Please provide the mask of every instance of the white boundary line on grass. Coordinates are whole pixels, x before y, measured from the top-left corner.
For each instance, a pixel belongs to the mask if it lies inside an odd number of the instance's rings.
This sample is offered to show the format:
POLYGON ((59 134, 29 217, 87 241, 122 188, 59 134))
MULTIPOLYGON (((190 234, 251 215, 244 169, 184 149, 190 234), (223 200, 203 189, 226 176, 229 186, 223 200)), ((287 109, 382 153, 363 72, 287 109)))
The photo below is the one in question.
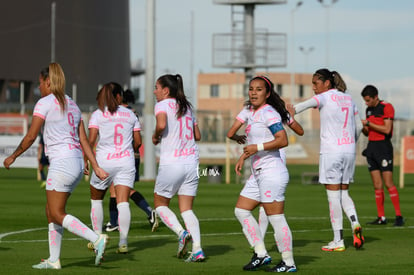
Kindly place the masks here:
MULTIPOLYGON (((48 230, 47 226, 42 228, 36 228, 28 229, 17 231, 8 232, 0 234, 0 243, 13 243, 36 242, 46 242, 49 240, 26 240, 4 241, 2 239, 7 236, 20 234, 35 231, 44 230, 48 230)), ((364 231, 387 230, 393 230, 414 229, 414 226, 392 227, 386 227, 378 225, 374 225, 374 227, 364 227, 363 229, 364 231)), ((161 235, 154 233, 156 234, 141 236, 128 236, 129 239, 140 239, 153 238, 170 237, 174 234, 167 234, 161 235)), ((243 234, 241 231, 239 232, 217 233, 210 233, 202 234, 203 237, 228 236, 233 235, 239 235, 243 234)), ((215 221, 213 222, 226 221, 235 221, 235 218, 208 218, 206 219, 200 219, 199 222, 208 222, 215 221)), ((305 233, 317 231, 332 231, 332 228, 327 228, 323 229, 314 229, 292 230, 292 233, 305 233)), ((295 220, 312 220, 329 219, 326 217, 288 217, 288 219, 295 220)), ((73 241, 84 240, 81 238, 66 238, 63 240, 75 240, 73 241)), ((145 223, 147 222, 141 221, 134 221, 133 223, 145 223)), ((115 236, 111 236, 111 239, 115 239, 120 238, 115 236)), ((266 233, 271 235, 271 232, 266 233)))

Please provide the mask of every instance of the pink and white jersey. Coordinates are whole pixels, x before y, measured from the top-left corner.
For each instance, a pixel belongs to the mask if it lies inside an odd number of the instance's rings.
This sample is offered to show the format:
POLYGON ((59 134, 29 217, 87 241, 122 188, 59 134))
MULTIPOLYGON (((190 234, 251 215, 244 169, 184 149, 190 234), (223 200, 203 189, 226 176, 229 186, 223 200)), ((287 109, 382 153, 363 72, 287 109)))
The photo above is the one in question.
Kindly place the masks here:
POLYGON ((33 116, 37 116, 45 120, 44 132, 43 134, 45 145, 45 153, 49 158, 50 161, 57 159, 61 159, 75 157, 82 157, 82 152, 79 140, 78 131, 79 124, 81 120, 81 111, 73 100, 66 95, 66 107, 65 112, 61 112, 61 109, 59 103, 54 95, 51 94, 40 99, 36 104, 34 108, 33 116))
POLYGON ((354 103, 350 94, 341 92, 336 89, 332 89, 312 97, 313 99, 317 101, 317 107, 320 111, 320 121, 321 125, 320 136, 321 140, 320 151, 322 153, 355 153, 356 147, 356 131, 355 116, 358 115, 358 111, 354 103))
POLYGON ((199 162, 199 150, 194 138, 194 125, 196 125, 196 120, 191 110, 189 108, 186 114, 177 119, 176 113, 178 106, 175 99, 168 98, 156 103, 154 110, 155 115, 162 113, 167 113, 167 125, 162 134, 160 153, 160 165, 169 164, 189 164, 199 162))
POLYGON ((121 167, 134 165, 133 135, 133 131, 141 131, 141 126, 135 114, 129 109, 123 106, 118 106, 117 111, 111 115, 111 114, 105 107, 105 112, 103 112, 99 109, 93 112, 89 122, 88 128, 96 128, 99 132, 99 138, 96 149, 96 158, 100 166, 105 166, 110 165, 113 167, 121 167))
MULTIPOLYGON (((282 125, 281 115, 270 105, 267 104, 257 110, 249 109, 245 108, 237 115, 236 119, 243 123, 247 123, 247 126, 245 130, 248 144, 256 144, 265 143, 274 140, 274 136, 269 128, 271 125, 278 124, 282 125)), ((282 160, 281 159, 280 150, 272 150, 268 151, 260 151, 251 157, 252 169, 264 168, 272 168, 277 167, 282 160)))

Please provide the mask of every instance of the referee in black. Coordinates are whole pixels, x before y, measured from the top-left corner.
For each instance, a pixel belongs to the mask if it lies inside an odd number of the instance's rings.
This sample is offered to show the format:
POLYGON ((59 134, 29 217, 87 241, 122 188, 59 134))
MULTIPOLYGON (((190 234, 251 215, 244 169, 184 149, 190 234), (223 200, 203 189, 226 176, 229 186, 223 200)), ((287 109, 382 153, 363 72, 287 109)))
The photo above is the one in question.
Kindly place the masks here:
POLYGON ((366 157, 375 192, 375 196, 378 214, 376 219, 366 224, 383 225, 387 224, 387 220, 385 216, 384 207, 384 184, 387 189, 394 207, 396 218, 393 226, 401 226, 405 223, 401 214, 398 191, 393 181, 393 147, 391 142, 391 138, 393 133, 393 123, 395 111, 391 103, 378 99, 378 91, 376 87, 372 85, 368 85, 362 90, 361 94, 367 106, 366 113, 366 120, 361 120, 364 126, 363 131, 364 135, 368 136, 368 147, 363 151, 363 155, 366 157))

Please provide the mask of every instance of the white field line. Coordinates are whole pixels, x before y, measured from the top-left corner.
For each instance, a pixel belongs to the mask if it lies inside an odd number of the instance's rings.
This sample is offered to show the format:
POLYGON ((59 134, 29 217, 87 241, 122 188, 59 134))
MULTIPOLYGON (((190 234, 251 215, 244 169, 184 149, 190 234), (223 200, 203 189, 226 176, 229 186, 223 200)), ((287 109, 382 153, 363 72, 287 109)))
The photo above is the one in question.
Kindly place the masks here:
MULTIPOLYGON (((14 243, 45 242, 49 241, 47 239, 37 240, 21 240, 7 241, 1 240, 5 237, 12 235, 23 234, 29 232, 43 230, 47 231, 47 227, 42 228, 35 228, 11 232, 8 232, 0 234, 0 243, 14 243)), ((388 230, 395 230, 414 229, 414 226, 393 227, 375 226, 371 227, 364 227, 363 230, 365 231, 388 230)), ((129 235, 128 238, 131 239, 139 239, 158 238, 162 238, 174 236, 174 234, 166 234, 162 235, 155 233, 150 234, 152 235, 129 235)), ((230 236, 233 235, 242 235, 241 229, 239 232, 215 233, 202 233, 202 237, 230 236)), ((327 228, 323 229, 312 229, 292 230, 292 233, 298 233, 321 232, 332 231, 332 228, 327 228)), ((234 218, 208 218, 206 219, 200 219, 199 222, 210 222, 233 221, 237 220, 234 218)), ((327 217, 288 217, 287 220, 321 220, 328 219, 327 217)), ((64 238, 64 240, 72 240, 74 241, 85 240, 81 238, 64 238)), ((144 221, 134 221, 130 223, 134 223, 139 224, 148 222, 144 221)), ((119 237, 115 236, 111 236, 111 239, 118 239, 119 237)), ((361 217, 364 219, 368 219, 371 217, 361 217)), ((271 231, 266 234, 273 234, 271 231)), ((343 229, 346 231, 349 229, 345 228, 343 229)))

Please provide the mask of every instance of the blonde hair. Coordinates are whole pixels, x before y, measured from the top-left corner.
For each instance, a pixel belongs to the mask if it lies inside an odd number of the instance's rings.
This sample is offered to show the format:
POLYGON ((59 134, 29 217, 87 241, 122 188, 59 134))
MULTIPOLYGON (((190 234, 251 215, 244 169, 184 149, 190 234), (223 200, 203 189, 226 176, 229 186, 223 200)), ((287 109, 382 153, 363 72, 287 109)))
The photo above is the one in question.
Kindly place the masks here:
POLYGON ((57 99, 60 105, 62 113, 63 112, 64 112, 66 108, 65 89, 65 76, 62 67, 57 63, 50 63, 49 65, 49 69, 50 89, 51 91, 57 99))

